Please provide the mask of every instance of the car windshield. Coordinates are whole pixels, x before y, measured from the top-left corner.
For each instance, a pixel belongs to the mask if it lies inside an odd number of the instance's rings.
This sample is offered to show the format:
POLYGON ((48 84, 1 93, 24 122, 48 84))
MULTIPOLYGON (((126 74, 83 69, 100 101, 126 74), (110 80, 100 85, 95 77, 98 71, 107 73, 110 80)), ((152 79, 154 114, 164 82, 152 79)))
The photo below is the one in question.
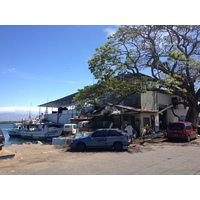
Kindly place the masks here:
POLYGON ((178 123, 172 123, 174 124, 169 124, 169 128, 168 126, 169 130, 175 130, 180 131, 184 129, 184 124, 178 123))

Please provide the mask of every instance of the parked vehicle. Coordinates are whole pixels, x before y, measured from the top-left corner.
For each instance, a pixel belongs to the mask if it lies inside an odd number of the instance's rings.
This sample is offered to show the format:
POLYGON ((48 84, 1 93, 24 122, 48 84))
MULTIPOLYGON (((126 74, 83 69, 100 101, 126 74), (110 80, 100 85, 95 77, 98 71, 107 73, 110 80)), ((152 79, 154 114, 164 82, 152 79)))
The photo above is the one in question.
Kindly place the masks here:
POLYGON ((126 135, 124 131, 117 129, 98 129, 93 132, 76 135, 74 137, 71 142, 70 146, 72 149, 76 149, 78 151, 85 151, 86 149, 93 148, 114 148, 115 151, 120 151, 124 148, 122 147, 128 146, 130 145, 130 141, 128 140, 128 136, 126 135))
POLYGON ((92 124, 90 121, 80 121, 78 124, 77 128, 77 132, 89 132, 93 131, 92 124))
POLYGON ((75 124, 64 124, 64 134, 76 134, 77 130, 77 125, 75 124))
POLYGON ((172 122, 168 124, 167 131, 167 137, 169 140, 176 139, 180 139, 184 140, 188 142, 192 139, 197 139, 198 137, 197 129, 194 129, 192 123, 190 122, 172 122))
POLYGON ((5 142, 5 138, 3 133, 1 129, 0 130, 0 150, 2 150, 2 146, 3 147, 5 142))

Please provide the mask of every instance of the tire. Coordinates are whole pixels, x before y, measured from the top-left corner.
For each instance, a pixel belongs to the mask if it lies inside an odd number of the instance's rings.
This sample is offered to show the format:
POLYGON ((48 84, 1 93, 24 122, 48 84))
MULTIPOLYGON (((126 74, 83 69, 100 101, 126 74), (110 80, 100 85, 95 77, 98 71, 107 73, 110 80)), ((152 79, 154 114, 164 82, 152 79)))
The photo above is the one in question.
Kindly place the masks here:
POLYGON ((116 142, 116 144, 115 142, 113 146, 115 151, 122 151, 123 147, 123 146, 121 142, 116 142))
POLYGON ((186 142, 190 142, 191 140, 190 135, 186 136, 186 142))
POLYGON ((172 142, 174 140, 171 138, 167 138, 169 142, 172 142))
POLYGON ((76 150, 79 152, 84 152, 86 149, 86 145, 83 143, 78 143, 76 146, 76 150))

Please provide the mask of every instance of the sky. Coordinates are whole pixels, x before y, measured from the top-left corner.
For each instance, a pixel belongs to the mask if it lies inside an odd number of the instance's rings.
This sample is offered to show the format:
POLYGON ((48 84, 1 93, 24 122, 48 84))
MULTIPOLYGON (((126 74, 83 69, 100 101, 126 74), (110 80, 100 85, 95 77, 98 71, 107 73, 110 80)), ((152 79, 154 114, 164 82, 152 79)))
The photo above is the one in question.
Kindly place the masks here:
POLYGON ((0 25, 0 83, 1 87, 0 110, 1 112, 5 107, 8 111, 10 107, 25 107, 29 109, 36 107, 41 104, 58 99, 76 92, 84 87, 84 86, 94 84, 93 76, 88 67, 88 61, 95 52, 95 48, 102 46, 107 42, 107 36, 117 30, 117 26, 103 25, 0 25))
POLYGON ((117 1, 107 1, 103 0, 99 1, 85 0, 77 0, 69 2, 62 0, 52 1, 54 0, 17 0, 0 1, 0 86, 1 90, 0 107, 0 112, 6 112, 26 110, 38 110, 38 105, 64 97, 73 93, 87 85, 93 84, 93 77, 88 68, 88 61, 95 52, 95 48, 99 47, 105 44, 109 33, 113 33, 118 25, 165 24, 198 24, 198 6, 193 6, 195 1, 191 0, 189 4, 182 4, 169 0, 167 4, 163 7, 158 0, 146 1, 148 0, 142 0, 133 4, 131 0, 117 1), (190 17, 182 11, 186 10, 190 17), (165 14, 170 10, 170 16, 165 14))
MULTIPOLYGON (((199 8, 196 0, 191 0, 189 2, 169 0, 163 3, 159 0, 142 0, 138 1, 126 0, 121 1, 113 0, 83 0, 76 0, 72 1, 60 0, 52 1, 54 0, 0 0, 0 90, 0 113, 23 110, 28 111, 41 104, 64 97, 75 92, 85 86, 93 83, 93 77, 88 68, 87 62, 95 52, 95 48, 105 44, 109 32, 116 28, 116 25, 131 25, 173 24, 199 24, 199 8)), ((137 190, 137 194, 145 196, 151 199, 149 195, 154 191, 160 191, 167 186, 164 182, 168 183, 163 176, 152 177, 144 176, 136 176, 131 183, 133 191, 137 190), (144 187, 139 187, 145 182, 149 186, 145 188, 146 193, 144 194, 144 187)), ((96 179, 86 183, 87 188, 83 186, 79 187, 81 196, 89 187, 96 192, 101 177, 105 180, 105 176, 90 176, 96 179)), ((3 179, 4 183, 2 191, 7 195, 15 197, 19 187, 12 188, 12 193, 7 185, 14 181, 12 176, 3 179)), ((113 187, 113 189, 119 186, 118 182, 126 183, 132 179, 124 179, 123 176, 117 177, 118 181, 112 182, 109 176, 106 176, 105 188, 113 187)), ((70 194, 76 194, 78 199, 77 187, 69 187, 78 181, 72 176, 65 184, 70 190, 70 194)), ((29 175, 24 182, 30 181, 26 185, 16 177, 16 185, 22 185, 27 192, 35 182, 31 182, 29 175)), ((117 193, 113 193, 111 188, 111 192, 107 196, 118 198, 130 198, 129 192, 117 193)), ((52 186, 52 181, 48 182, 40 176, 40 183, 44 185, 48 188, 52 186)), ((54 190, 56 199, 62 194, 59 187, 54 190)), ((54 178, 54 182, 61 182, 61 177, 67 180, 65 176, 59 176, 58 180, 54 178)), ((153 199, 160 199, 160 195, 152 195, 153 199)), ((21 195, 20 199, 27 199, 26 195, 21 195)), ((180 197, 180 193, 171 193, 175 196, 180 197)), ((43 197, 47 198, 48 193, 42 193, 43 197)), ((181 183, 177 179, 173 178, 173 182, 181 183)), ((190 181, 188 176, 186 181, 190 181)), ((53 197, 52 191, 50 198, 53 197)), ((85 182, 84 176, 82 181, 85 182)), ((129 176, 126 178, 133 178, 129 176)))

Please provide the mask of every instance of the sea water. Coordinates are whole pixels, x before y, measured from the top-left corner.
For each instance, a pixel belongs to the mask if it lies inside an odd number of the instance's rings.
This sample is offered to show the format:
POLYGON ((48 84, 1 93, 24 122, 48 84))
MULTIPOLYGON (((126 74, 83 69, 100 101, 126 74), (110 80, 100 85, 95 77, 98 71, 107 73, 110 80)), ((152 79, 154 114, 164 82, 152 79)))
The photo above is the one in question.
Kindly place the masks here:
MULTIPOLYGON (((4 135, 5 139, 5 145, 3 146, 9 146, 13 144, 21 145, 22 144, 26 142, 30 142, 35 143, 37 142, 34 140, 22 139, 18 137, 10 137, 7 131, 7 129, 12 129, 13 127, 13 123, 7 123, 3 124, 3 123, 1 124, 0 122, 0 128, 2 131, 4 135)), ((42 142, 46 144, 51 144, 51 142, 47 141, 42 142)))

